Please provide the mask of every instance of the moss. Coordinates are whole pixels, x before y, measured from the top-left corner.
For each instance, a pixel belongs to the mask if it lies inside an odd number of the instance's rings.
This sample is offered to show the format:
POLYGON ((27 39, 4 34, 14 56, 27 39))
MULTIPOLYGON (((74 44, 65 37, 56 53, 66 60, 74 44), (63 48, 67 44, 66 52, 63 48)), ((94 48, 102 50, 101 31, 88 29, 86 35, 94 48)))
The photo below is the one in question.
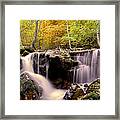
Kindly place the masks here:
POLYGON ((98 79, 94 81, 89 85, 89 86, 86 92, 87 93, 95 92, 98 93, 100 92, 100 80, 98 79))
POLYGON ((29 54, 29 52, 25 50, 25 51, 20 55, 25 56, 29 54))
POLYGON ((32 52, 34 52, 34 49, 30 47, 24 47, 20 49, 20 54, 21 56, 25 56, 32 52))
POLYGON ((100 95, 94 92, 90 92, 92 93, 89 93, 82 97, 81 100, 99 100, 100 99, 100 95))
POLYGON ((23 100, 38 100, 42 98, 42 94, 43 90, 42 87, 41 87, 34 81, 30 79, 29 78, 26 74, 24 74, 19 77, 21 77, 20 82, 20 99, 23 100))
POLYGON ((79 97, 84 96, 84 93, 82 89, 77 89, 73 95, 72 98, 73 100, 77 100, 79 97))

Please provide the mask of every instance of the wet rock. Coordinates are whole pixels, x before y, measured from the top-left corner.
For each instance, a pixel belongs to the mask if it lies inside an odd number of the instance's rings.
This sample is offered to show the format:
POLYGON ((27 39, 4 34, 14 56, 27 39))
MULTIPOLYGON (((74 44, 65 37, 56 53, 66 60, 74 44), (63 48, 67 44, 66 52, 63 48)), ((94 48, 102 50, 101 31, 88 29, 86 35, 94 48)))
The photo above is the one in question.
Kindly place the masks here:
POLYGON ((75 92, 74 90, 74 93, 72 97, 72 100, 76 100, 80 98, 82 96, 84 96, 84 92, 81 88, 77 88, 75 92))
POLYGON ((76 100, 80 98, 82 96, 84 96, 84 90, 83 92, 82 88, 79 88, 81 87, 77 84, 71 84, 70 88, 68 89, 63 99, 68 100, 76 100))
POLYGON ((46 64, 48 61, 46 57, 45 58, 45 53, 43 52, 35 52, 33 55, 33 66, 34 72, 40 74, 44 76, 46 76, 46 64))
POLYGON ((65 100, 72 100, 73 92, 69 89, 68 88, 67 92, 66 92, 64 97, 62 98, 65 100))
POLYGON ((57 78, 59 79, 52 81, 52 85, 53 84, 55 88, 59 89, 63 88, 63 82, 64 82, 61 78, 57 78))
POLYGON ((64 97, 65 100, 99 100, 100 98, 100 80, 98 79, 89 84, 85 83, 87 84, 71 84, 70 88, 68 89, 64 97))
POLYGON ((21 50, 20 48, 20 54, 22 55, 25 50, 23 47, 21 50))
POLYGON ((30 53, 34 52, 34 49, 30 47, 24 47, 20 49, 20 54, 21 56, 25 56, 29 54, 30 53))
POLYGON ((50 57, 54 57, 58 56, 60 58, 65 57, 63 58, 68 57, 66 58, 70 57, 69 53, 65 50, 61 49, 56 49, 52 50, 47 50, 47 52, 45 54, 46 57, 48 55, 50 57))
POLYGON ((20 71, 23 67, 22 62, 22 59, 20 59, 20 71))
POLYGON ((32 52, 34 52, 34 49, 31 47, 25 47, 26 50, 31 53, 32 52))
POLYGON ((99 100, 100 98, 100 79, 98 79, 96 80, 91 83, 90 84, 87 89, 86 92, 85 96, 84 96, 81 98, 79 99, 84 100, 99 100))
POLYGON ((56 50, 48 50, 45 54, 45 56, 47 56, 49 60, 49 66, 48 73, 48 77, 58 89, 57 84, 54 84, 55 82, 52 81, 56 81, 59 79, 62 79, 61 86, 60 84, 58 86, 62 88, 67 88, 64 84, 66 83, 63 81, 67 80, 68 84, 71 82, 72 82, 72 76, 70 74, 71 72, 70 71, 73 67, 78 65, 78 62, 71 59, 70 55, 68 51, 62 49, 60 50, 54 49, 56 50))
POLYGON ((92 93, 89 93, 82 97, 81 100, 100 100, 100 95, 94 92, 90 92, 92 93))
POLYGON ((59 57, 56 56, 55 58, 50 58, 49 61, 49 67, 48 72, 49 70, 48 75, 48 77, 49 79, 54 81, 55 80, 59 79, 66 80, 67 76, 67 72, 64 67, 62 63, 62 62, 59 57))
POLYGON ((87 90, 86 91, 87 94, 93 92, 98 93, 96 94, 100 94, 100 79, 98 79, 94 81, 89 85, 87 90))
POLYGON ((84 83, 84 87, 88 87, 88 86, 87 82, 85 85, 84 83))
POLYGON ((25 50, 22 54, 22 56, 25 56, 29 54, 29 52, 25 50))
POLYGON ((26 74, 22 74, 20 77, 20 99, 23 100, 38 100, 42 99, 42 94, 43 90, 41 86, 40 86, 34 81, 29 79, 29 76, 26 74))

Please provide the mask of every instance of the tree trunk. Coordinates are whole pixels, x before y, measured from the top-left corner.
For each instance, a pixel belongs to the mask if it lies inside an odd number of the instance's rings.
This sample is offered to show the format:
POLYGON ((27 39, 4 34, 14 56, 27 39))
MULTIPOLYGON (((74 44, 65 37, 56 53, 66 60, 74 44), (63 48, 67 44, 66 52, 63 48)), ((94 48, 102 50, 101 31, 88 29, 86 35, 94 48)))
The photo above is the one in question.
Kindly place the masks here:
MULTIPOLYGON (((44 42, 42 31, 41 32, 41 36, 42 40, 41 38, 42 44, 42 50, 45 50, 45 40, 44 42)), ((43 21, 41 19, 40 26, 41 26, 43 21)), ((40 29, 41 29, 41 28, 40 27, 40 29)))
MULTIPOLYGON (((78 20, 76 20, 76 27, 78 27, 78 20)), ((78 36, 77 40, 79 40, 79 33, 78 36)), ((75 47, 77 48, 77 41, 75 47)))
POLYGON ((36 49, 35 46, 35 44, 37 40, 38 28, 38 19, 36 22, 36 26, 34 35, 34 39, 32 43, 32 48, 35 49, 36 49))
MULTIPOLYGON (((40 33, 41 31, 41 21, 39 21, 39 29, 38 27, 40 33)), ((42 49, 40 47, 40 39, 38 42, 38 49, 42 49)))
POLYGON ((100 48, 100 31, 99 33, 97 29, 97 43, 99 46, 100 48))
MULTIPOLYGON (((69 37, 69 31, 68 24, 68 20, 66 21, 67 23, 67 29, 68 39, 69 37)), ((71 50, 71 40, 69 38, 69 47, 71 50)))

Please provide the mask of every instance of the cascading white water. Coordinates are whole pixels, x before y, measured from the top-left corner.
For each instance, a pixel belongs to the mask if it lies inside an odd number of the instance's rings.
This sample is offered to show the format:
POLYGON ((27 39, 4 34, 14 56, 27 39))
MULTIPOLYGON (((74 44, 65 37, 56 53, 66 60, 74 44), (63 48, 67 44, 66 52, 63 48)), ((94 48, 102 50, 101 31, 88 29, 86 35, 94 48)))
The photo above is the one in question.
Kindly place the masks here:
POLYGON ((49 63, 47 61, 46 66, 46 79, 48 79, 48 75, 49 63))
MULTIPOLYGON (((42 55, 38 52, 33 52, 35 53, 30 53, 30 54, 24 57, 21 57, 22 62, 22 66, 21 73, 26 72, 30 78, 39 84, 43 89, 43 99, 62 99, 65 93, 65 91, 56 89, 54 88, 48 79, 48 73, 49 65, 48 61, 44 61, 47 62, 44 64, 40 55, 42 55), (45 64, 46 74, 44 78, 41 74, 40 76, 41 72, 40 66, 45 64)), ((82 52, 76 55, 75 60, 77 60, 79 63, 80 64, 76 67, 74 67, 73 78, 73 83, 89 83, 94 80, 100 77, 100 54, 99 56, 100 51, 101 50, 97 49, 96 50, 84 52, 82 52)))
POLYGON ((24 57, 21 57, 22 63, 22 67, 21 74, 26 73, 30 78, 32 80, 38 83, 38 85, 40 85, 43 89, 43 99, 46 100, 44 99, 55 100, 55 99, 58 100, 63 99, 65 92, 64 90, 56 89, 54 88, 50 82, 51 81, 49 81, 43 76, 39 74, 35 74, 33 70, 33 62, 32 64, 33 60, 33 54, 35 53, 30 53, 30 54, 24 57))
POLYGON ((39 57, 40 53, 38 53, 38 61, 37 66, 38 64, 38 69, 37 73, 39 74, 39 57))
MULTIPOLYGON (((35 73, 43 75, 42 72, 40 68, 41 67, 45 68, 45 72, 44 76, 47 78, 45 79, 48 79, 48 75, 49 63, 48 61, 44 61, 46 62, 43 64, 41 59, 44 59, 42 58, 41 57, 41 53, 39 52, 34 52, 33 54, 33 58, 34 56, 35 58, 34 57, 35 61, 33 65, 34 71, 35 73), (45 75, 45 74, 46 74, 47 75, 45 75)), ((45 57, 44 58, 45 60, 45 57)))
POLYGON ((64 90, 56 89, 52 86, 52 85, 46 78, 41 75, 33 73, 28 71, 24 71, 24 73, 26 73, 29 77, 30 79, 38 83, 38 85, 40 85, 43 89, 43 96, 42 96, 44 100, 49 100, 47 99, 52 100, 58 100, 63 99, 65 92, 64 90))
POLYGON ((90 74, 89 73, 90 73, 90 67, 86 65, 79 65, 79 68, 76 69, 74 69, 74 76, 75 78, 74 78, 74 82, 73 83, 86 83, 89 82, 89 79, 90 79, 90 74), (76 71, 76 72, 75 72, 76 71), (75 76, 76 76, 76 77, 75 76))
POLYGON ((99 71, 98 68, 99 70, 98 66, 99 66, 97 62, 98 62, 98 51, 100 50, 96 49, 98 50, 93 51, 92 55, 91 66, 91 71, 90 75, 91 73, 90 77, 91 75, 91 80, 92 80, 96 79, 97 75, 97 71, 99 71))
POLYGON ((33 69, 33 60, 32 53, 29 54, 24 57, 21 57, 22 62, 22 66, 21 73, 24 71, 34 72, 33 69))
POLYGON ((73 83, 89 83, 94 80, 100 77, 100 70, 98 69, 100 69, 99 65, 100 67, 100 62, 99 64, 100 61, 98 53, 99 51, 100 53, 99 49, 98 49, 91 51, 91 54, 90 51, 83 53, 85 52, 81 53, 80 53, 76 56, 75 57, 75 61, 76 59, 79 63, 79 66, 76 68, 74 68, 73 75, 73 83))

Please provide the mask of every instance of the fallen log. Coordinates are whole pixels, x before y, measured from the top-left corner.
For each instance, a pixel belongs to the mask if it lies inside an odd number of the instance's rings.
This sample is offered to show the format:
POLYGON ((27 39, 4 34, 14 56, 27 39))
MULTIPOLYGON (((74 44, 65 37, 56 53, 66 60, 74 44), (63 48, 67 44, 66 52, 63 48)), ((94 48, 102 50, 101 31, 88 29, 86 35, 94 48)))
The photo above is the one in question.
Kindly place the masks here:
POLYGON ((87 52, 96 50, 96 48, 92 48, 94 49, 89 49, 81 50, 73 51, 69 51, 69 53, 74 53, 87 52))

